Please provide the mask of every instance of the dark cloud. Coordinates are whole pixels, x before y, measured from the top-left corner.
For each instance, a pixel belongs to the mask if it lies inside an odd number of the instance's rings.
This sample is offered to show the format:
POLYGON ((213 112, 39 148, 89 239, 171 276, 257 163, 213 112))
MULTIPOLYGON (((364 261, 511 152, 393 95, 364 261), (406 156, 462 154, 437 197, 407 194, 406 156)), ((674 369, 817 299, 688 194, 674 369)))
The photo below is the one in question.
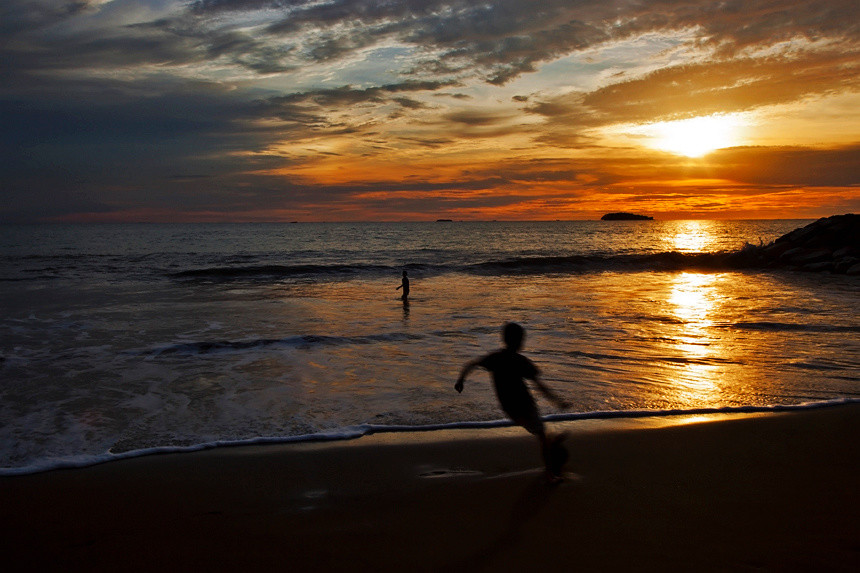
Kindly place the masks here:
MULTIPOLYGON (((800 37, 815 40, 828 37, 855 40, 860 20, 860 6, 850 0, 836 0, 828 2, 817 2, 804 0, 788 1, 758 0, 731 0, 717 3, 681 2, 667 1, 646 5, 647 12, 653 15, 663 12, 663 17, 671 26, 697 26, 702 28, 705 41, 722 47, 725 52, 734 53, 763 44, 772 44, 800 37)), ((637 30, 636 26, 632 23, 631 28, 637 30)))
MULTIPOLYGON (((186 193, 171 182, 172 175, 193 171, 214 177, 272 164, 263 157, 231 157, 231 152, 238 154, 276 140, 281 134, 254 127, 244 121, 252 111, 248 105, 216 91, 195 90, 190 92, 167 92, 144 98, 117 92, 113 98, 86 99, 82 98, 6 100, 2 102, 4 120, 0 126, 0 152, 4 157, 0 170, 4 200, 0 210, 0 220, 19 220, 43 206, 49 216, 61 209, 96 211, 95 205, 156 203, 177 206, 201 201, 200 193, 186 193), (64 201, 53 200, 61 194, 64 201)), ((214 201, 207 193, 205 201, 214 201)))
POLYGON ((356 88, 352 86, 344 86, 336 88, 314 90, 271 98, 269 102, 276 105, 305 103, 317 105, 323 108, 349 106, 369 102, 380 103, 392 98, 392 94, 435 90, 457 84, 452 81, 436 81, 432 82, 412 80, 397 84, 390 84, 368 88, 356 88))
POLYGON ((425 81, 407 80, 398 84, 391 84, 361 89, 350 86, 344 86, 337 88, 314 90, 282 96, 277 96, 258 102, 256 113, 263 117, 275 117, 294 126, 303 126, 316 130, 332 128, 341 131, 346 127, 339 119, 333 119, 331 112, 347 109, 363 104, 383 104, 391 102, 408 109, 422 109, 427 107, 422 103, 411 98, 395 95, 397 94, 430 91, 458 84, 454 81, 425 81))
MULTIPOLYGON (((535 70, 538 64, 604 42, 654 32, 697 29, 701 45, 713 45, 727 54, 800 37, 857 42, 858 3, 844 0, 829 2, 791 2, 755 1, 711 3, 673 1, 641 3, 632 1, 594 2, 545 1, 538 4, 509 0, 489 2, 336 0, 324 2, 200 1, 152 22, 123 23, 60 31, 57 25, 71 22, 88 9, 86 3, 27 2, 7 0, 0 22, 7 40, 0 49, 4 71, 93 69, 143 65, 190 64, 219 59, 261 74, 289 71, 305 63, 334 61, 391 38, 433 54, 414 72, 438 74, 479 74, 490 84, 503 84, 520 75, 535 70), (266 27, 250 33, 240 26, 229 26, 225 14, 257 14, 266 27)), ((125 3, 120 2, 113 11, 121 13, 125 3)))
POLYGON ((856 41, 858 17, 857 3, 850 0, 827 2, 752 0, 709 3, 687 1, 641 2, 636 1, 584 2, 549 0, 537 4, 518 0, 499 0, 482 3, 462 1, 409 1, 379 2, 367 0, 335 0, 325 3, 291 2, 216 2, 196 5, 198 13, 269 8, 275 19, 280 10, 285 15, 267 28, 269 33, 277 36, 312 29, 324 31, 315 45, 306 52, 310 58, 332 59, 386 37, 437 51, 429 65, 444 66, 445 73, 456 71, 479 71, 489 83, 502 84, 523 73, 533 71, 537 64, 600 43, 648 33, 699 29, 700 43, 720 48, 724 54, 739 53, 746 49, 801 37, 810 39, 833 38, 856 41))
POLYGON ((412 137, 406 137, 400 136, 396 140, 413 146, 436 149, 451 145, 457 142, 454 138, 438 137, 420 137, 416 136, 412 137))
POLYGON ((296 68, 296 64, 288 63, 297 50, 296 46, 289 44, 273 45, 265 43, 247 33, 234 31, 228 31, 220 34, 213 34, 206 43, 205 50, 206 57, 214 59, 225 57, 236 64, 261 74, 271 74, 291 71, 296 68))
POLYGON ((537 4, 518 0, 498 0, 489 2, 404 0, 388 2, 369 0, 333 0, 329 2, 237 0, 201 1, 153 22, 59 33, 51 27, 69 21, 88 9, 85 2, 60 3, 7 0, 0 20, 4 34, 17 40, 6 45, 5 54, 27 59, 31 69, 64 69, 68 67, 202 62, 216 55, 265 74, 286 70, 303 62, 335 60, 390 38, 434 52, 431 63, 448 66, 449 71, 478 72, 490 83, 502 84, 523 73, 533 71, 538 64, 602 42, 658 31, 699 29, 700 41, 729 53, 800 37, 812 39, 832 38, 856 41, 860 11, 853 0, 823 2, 758 0, 709 3, 682 1, 647 2, 625 1, 576 2, 549 0, 537 4), (259 14, 267 26, 253 35, 225 24, 224 14, 259 14), (294 43, 301 32, 303 45, 294 43))
POLYGON ((748 184, 778 186, 782 185, 822 187, 860 187, 860 145, 853 145, 832 149, 821 149, 798 147, 733 148, 716 152, 710 162, 713 170, 722 178, 748 184))
POLYGON ((44 28, 65 21, 87 9, 89 3, 85 1, 39 0, 5 0, 0 7, 0 34, 7 37, 16 35, 29 30, 44 28))
POLYGON ((461 110, 443 115, 444 119, 450 122, 458 124, 463 124, 467 126, 477 126, 477 127, 497 125, 509 121, 512 116, 508 113, 490 112, 479 110, 461 110))
POLYGON ((411 98, 405 97, 396 97, 392 99, 394 101, 404 108, 412 110, 423 109, 429 107, 424 103, 411 98))

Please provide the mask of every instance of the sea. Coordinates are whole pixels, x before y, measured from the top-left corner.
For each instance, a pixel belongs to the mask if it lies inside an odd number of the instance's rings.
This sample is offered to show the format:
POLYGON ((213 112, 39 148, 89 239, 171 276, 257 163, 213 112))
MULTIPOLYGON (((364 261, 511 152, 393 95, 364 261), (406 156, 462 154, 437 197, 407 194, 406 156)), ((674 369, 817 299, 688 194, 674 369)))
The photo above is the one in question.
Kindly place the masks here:
POLYGON ((370 433, 506 425, 486 371, 473 371, 461 395, 452 388, 464 363, 501 347, 500 331, 507 321, 519 322, 527 331, 523 353, 539 367, 544 381, 570 404, 563 410, 537 395, 540 411, 550 420, 814 408, 860 399, 860 277, 786 271, 723 268, 717 255, 768 242, 811 220, 686 221, 651 221, 4 225, 0 227, 0 474, 11 475, 93 464, 156 452, 182 452, 223 445, 355 438, 370 433), (412 291, 405 302, 399 289, 403 270, 408 273, 412 291))

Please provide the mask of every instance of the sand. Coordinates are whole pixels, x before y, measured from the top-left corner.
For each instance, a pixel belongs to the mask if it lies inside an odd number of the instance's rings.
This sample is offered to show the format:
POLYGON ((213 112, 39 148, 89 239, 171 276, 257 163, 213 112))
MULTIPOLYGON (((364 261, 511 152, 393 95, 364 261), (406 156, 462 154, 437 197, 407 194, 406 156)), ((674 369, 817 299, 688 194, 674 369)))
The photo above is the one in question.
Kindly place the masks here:
POLYGON ((192 453, 145 456, 86 468, 0 479, 0 557, 4 571, 531 571, 539 568, 572 571, 860 571, 860 504, 858 500, 860 403, 808 411, 690 420, 567 422, 570 477, 558 487, 543 483, 536 446, 522 429, 472 430, 370 436, 348 442, 220 448, 192 453))

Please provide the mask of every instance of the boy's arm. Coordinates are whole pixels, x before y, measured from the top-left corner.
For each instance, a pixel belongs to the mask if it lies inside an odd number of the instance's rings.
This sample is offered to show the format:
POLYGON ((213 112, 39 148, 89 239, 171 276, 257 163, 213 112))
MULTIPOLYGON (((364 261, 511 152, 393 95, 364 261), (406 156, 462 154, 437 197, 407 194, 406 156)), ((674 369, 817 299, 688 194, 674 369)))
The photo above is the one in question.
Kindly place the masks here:
POLYGON ((464 383, 465 379, 468 375, 474 368, 478 366, 482 359, 476 359, 469 362, 464 366, 454 387, 457 392, 460 393, 463 391, 464 383))
POLYGON ((547 386, 540 380, 540 376, 536 374, 532 381, 541 392, 545 396, 552 401, 559 407, 563 409, 569 408, 570 404, 547 386))

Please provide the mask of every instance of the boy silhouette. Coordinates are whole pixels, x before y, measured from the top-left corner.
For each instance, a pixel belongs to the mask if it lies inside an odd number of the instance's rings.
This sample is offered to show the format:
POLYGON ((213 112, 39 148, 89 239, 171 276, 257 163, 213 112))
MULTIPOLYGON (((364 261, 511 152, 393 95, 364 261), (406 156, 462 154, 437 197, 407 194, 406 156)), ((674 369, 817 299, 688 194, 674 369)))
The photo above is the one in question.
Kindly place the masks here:
POLYGON ((548 436, 534 400, 525 384, 524 379, 530 379, 543 394, 562 408, 566 408, 568 404, 540 381, 540 371, 530 360, 519 353, 524 337, 524 329, 517 323, 506 323, 503 329, 504 348, 469 362, 464 366, 454 387, 460 394, 463 390, 465 379, 472 370, 480 365, 491 373, 497 397, 502 408, 512 421, 521 426, 538 438, 546 471, 546 476, 549 483, 557 483, 562 481, 561 470, 567 455, 560 442, 564 435, 552 437, 548 436))

